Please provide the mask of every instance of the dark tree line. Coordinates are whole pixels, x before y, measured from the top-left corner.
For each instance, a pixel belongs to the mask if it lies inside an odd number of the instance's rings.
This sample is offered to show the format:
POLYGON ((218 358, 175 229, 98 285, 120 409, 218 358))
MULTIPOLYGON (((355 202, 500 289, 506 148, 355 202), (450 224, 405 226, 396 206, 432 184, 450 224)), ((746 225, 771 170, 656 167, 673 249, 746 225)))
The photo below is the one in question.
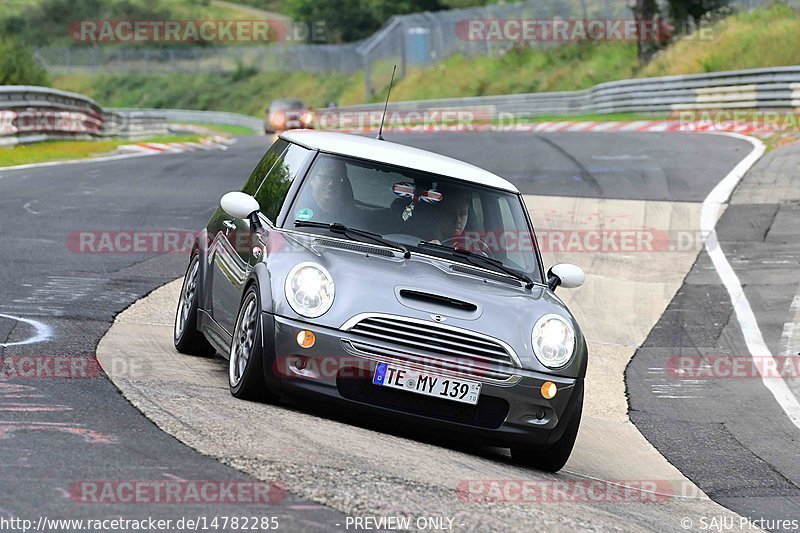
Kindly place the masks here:
POLYGON ((642 37, 637 44, 639 61, 645 63, 661 48, 667 44, 673 36, 685 33, 691 28, 697 28, 704 17, 712 16, 729 5, 732 0, 667 0, 667 13, 662 13, 657 0, 635 0, 631 8, 635 18, 645 21, 656 21, 658 25, 657 39, 653 40, 642 37))
POLYGON ((384 22, 394 15, 476 6, 495 2, 498 0, 288 0, 286 6, 292 19, 310 26, 323 21, 328 42, 349 42, 365 38, 379 29, 384 22))
POLYGON ((703 17, 715 13, 728 6, 732 0, 668 0, 668 10, 670 19, 685 28, 686 23, 697 25, 703 17))

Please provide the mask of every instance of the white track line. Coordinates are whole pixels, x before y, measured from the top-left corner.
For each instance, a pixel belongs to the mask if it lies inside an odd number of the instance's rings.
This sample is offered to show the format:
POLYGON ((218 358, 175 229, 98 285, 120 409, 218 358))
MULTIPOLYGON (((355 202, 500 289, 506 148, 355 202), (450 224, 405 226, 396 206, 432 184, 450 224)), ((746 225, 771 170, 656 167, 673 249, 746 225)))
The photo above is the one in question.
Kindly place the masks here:
MULTIPOLYGON (((708 236, 705 242, 706 250, 711 259, 718 274, 729 294, 738 321, 751 356, 761 358, 769 357, 775 365, 773 368, 780 368, 765 342, 750 304, 744 292, 740 281, 719 245, 715 229, 719 211, 723 203, 727 202, 734 189, 744 175, 764 153, 766 145, 757 139, 733 133, 718 133, 750 142, 755 147, 710 193, 703 203, 701 213, 701 231, 708 236)), ((800 429, 800 403, 792 393, 785 381, 780 377, 764 376, 764 368, 769 365, 755 364, 764 386, 768 389, 794 425, 800 429)))
POLYGON ((793 314, 791 321, 784 324, 781 339, 781 355, 792 356, 797 355, 800 351, 800 286, 797 292, 790 307, 793 314))
POLYGON ((0 343, 0 347, 7 347, 31 344, 45 341, 52 337, 52 329, 47 325, 35 320, 11 315, 4 314, 0 313, 0 317, 18 321, 29 325, 33 327, 35 331, 34 335, 25 340, 16 342, 0 343))
POLYGON ((146 152, 141 152, 127 153, 108 156, 104 156, 93 158, 88 158, 60 161, 55 161, 40 163, 26 164, 14 166, 0 167, 0 174, 7 171, 19 170, 77 164, 95 163, 100 162, 115 161, 137 157, 150 156, 159 154, 162 152, 154 152, 148 151, 146 152))

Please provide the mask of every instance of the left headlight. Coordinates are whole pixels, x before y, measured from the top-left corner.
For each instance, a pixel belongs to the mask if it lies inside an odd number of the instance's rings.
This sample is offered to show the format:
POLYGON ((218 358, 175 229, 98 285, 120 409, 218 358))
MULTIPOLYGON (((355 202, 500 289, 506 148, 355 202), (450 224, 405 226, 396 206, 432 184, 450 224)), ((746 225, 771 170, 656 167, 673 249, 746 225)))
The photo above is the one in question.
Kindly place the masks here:
POLYGON ((575 345, 575 334, 570 324, 561 316, 554 314, 549 314, 541 317, 536 323, 532 331, 532 348, 538 360, 545 366, 552 369, 560 368, 566 365, 572 357, 575 345))
POLYGON ((333 281, 329 273, 320 265, 310 262, 296 264, 288 273, 285 283, 285 295, 289 304, 295 312, 305 317, 314 318, 321 316, 329 310, 333 303, 335 290, 333 281))

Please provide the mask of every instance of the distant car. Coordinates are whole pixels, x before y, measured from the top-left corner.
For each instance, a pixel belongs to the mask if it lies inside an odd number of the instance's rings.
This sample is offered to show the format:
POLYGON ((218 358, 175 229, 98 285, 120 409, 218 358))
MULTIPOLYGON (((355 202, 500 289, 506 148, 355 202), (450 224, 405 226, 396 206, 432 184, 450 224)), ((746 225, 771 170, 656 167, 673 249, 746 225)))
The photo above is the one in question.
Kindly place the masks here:
POLYGON ((314 114, 302 101, 290 99, 279 99, 271 102, 264 119, 264 130, 267 134, 294 129, 309 129, 313 128, 314 122, 314 114))
POLYGON ((334 132, 297 131, 281 133, 240 191, 228 193, 195 244, 183 284, 174 327, 174 344, 181 353, 222 354, 229 359, 229 388, 235 398, 275 402, 281 396, 301 396, 380 420, 395 419, 411 428, 425 428, 438 434, 509 448, 514 461, 548 471, 559 471, 570 456, 581 419, 588 352, 580 327, 554 289, 579 287, 585 279, 580 267, 559 263, 545 273, 528 212, 518 188, 497 175, 454 159, 394 143, 334 132))

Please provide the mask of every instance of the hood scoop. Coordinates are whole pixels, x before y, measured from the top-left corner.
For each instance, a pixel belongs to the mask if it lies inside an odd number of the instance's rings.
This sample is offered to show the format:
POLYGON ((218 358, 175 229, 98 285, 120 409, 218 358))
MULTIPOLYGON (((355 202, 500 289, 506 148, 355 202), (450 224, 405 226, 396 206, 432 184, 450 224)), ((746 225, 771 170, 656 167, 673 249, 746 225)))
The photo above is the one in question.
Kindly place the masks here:
POLYGON ((474 313, 478 310, 478 306, 472 303, 442 295, 410 289, 402 289, 398 291, 401 302, 410 307, 428 311, 458 315, 470 315, 474 313))

